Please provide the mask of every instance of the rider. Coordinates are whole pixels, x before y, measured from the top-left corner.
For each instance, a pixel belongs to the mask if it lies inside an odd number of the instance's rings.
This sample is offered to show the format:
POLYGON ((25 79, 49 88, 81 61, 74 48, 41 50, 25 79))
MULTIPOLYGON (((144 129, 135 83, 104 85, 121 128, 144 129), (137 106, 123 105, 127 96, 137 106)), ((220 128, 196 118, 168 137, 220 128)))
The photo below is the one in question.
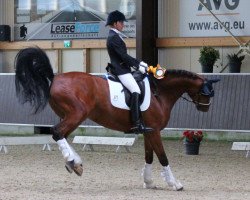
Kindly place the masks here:
POLYGON ((131 73, 131 67, 135 69, 135 70, 139 70, 142 74, 145 74, 148 66, 145 62, 139 61, 127 54, 127 48, 125 43, 122 37, 125 35, 121 33, 124 27, 124 21, 127 21, 123 13, 122 13, 117 10, 112 12, 108 16, 107 20, 106 25, 110 27, 109 34, 107 40, 107 48, 113 70, 118 77, 121 82, 132 94, 131 99, 130 111, 132 120, 133 126, 130 131, 137 133, 144 133, 152 131, 154 129, 147 127, 145 127, 140 116, 141 116, 141 112, 139 102, 139 97, 141 93, 140 89, 137 83, 131 73))

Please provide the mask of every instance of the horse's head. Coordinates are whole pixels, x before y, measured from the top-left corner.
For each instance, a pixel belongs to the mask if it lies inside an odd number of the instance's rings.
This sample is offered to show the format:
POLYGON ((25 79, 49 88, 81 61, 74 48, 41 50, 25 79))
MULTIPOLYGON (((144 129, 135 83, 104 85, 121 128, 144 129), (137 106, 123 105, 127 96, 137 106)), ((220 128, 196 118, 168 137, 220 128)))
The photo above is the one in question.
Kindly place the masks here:
POLYGON ((154 69, 150 71, 151 85, 156 95, 159 91, 161 97, 161 94, 168 94, 166 95, 162 95, 163 98, 169 98, 174 105, 177 99, 181 97, 189 102, 193 102, 196 106, 197 110, 207 112, 211 103, 211 99, 214 95, 213 84, 219 81, 218 79, 209 80, 195 73, 184 70, 178 70, 172 69, 164 71, 164 75, 159 78, 155 72, 154 74, 154 69), (191 99, 191 100, 181 96, 186 92, 191 99))
POLYGON ((209 80, 205 79, 203 82, 201 89, 195 94, 189 94, 190 98, 191 96, 192 101, 196 106, 197 110, 204 112, 207 112, 211 103, 211 97, 215 96, 214 95, 213 83, 215 83, 219 81, 219 79, 215 79, 209 80))

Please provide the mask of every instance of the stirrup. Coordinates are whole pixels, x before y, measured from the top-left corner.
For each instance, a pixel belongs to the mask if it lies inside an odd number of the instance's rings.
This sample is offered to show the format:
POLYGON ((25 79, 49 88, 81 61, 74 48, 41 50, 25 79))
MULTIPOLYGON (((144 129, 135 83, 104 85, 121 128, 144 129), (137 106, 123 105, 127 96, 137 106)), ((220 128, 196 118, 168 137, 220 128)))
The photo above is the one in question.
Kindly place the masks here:
POLYGON ((149 127, 146 127, 141 124, 140 124, 136 126, 131 128, 130 131, 130 132, 134 132, 135 134, 146 133, 153 132, 151 131, 155 130, 149 127))

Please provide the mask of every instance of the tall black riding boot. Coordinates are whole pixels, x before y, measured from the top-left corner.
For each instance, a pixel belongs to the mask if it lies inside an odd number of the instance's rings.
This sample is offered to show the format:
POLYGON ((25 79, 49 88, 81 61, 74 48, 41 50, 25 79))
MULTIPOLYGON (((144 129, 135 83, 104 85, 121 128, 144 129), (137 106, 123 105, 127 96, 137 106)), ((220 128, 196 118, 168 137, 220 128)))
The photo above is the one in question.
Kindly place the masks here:
POLYGON ((139 95, 141 94, 133 92, 131 98, 131 103, 130 107, 131 111, 130 110, 131 115, 131 119, 132 119, 133 126, 130 131, 136 133, 136 134, 149 132, 153 131, 153 129, 148 127, 145 127, 140 117, 141 114, 139 102, 139 95))

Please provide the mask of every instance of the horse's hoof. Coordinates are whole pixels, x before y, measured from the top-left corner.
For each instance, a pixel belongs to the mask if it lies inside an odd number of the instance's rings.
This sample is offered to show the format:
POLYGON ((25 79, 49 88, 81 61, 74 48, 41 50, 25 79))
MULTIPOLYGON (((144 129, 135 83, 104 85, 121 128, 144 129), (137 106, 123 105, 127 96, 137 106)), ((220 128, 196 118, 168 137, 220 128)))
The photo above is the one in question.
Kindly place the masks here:
POLYGON ((176 191, 181 191, 185 189, 182 187, 180 188, 176 188, 176 191))
POLYGON ((182 184, 178 181, 175 181, 177 182, 173 185, 173 189, 177 191, 182 191, 184 188, 182 184))
POLYGON ((74 172, 73 171, 74 163, 73 159, 72 161, 67 161, 65 165, 66 170, 70 173, 74 172))
POLYGON ((65 167, 69 173, 72 173, 73 171, 79 176, 81 176, 83 172, 82 164, 75 164, 74 160, 70 161, 67 161, 65 167))
POLYGON ((73 169, 75 173, 79 176, 81 176, 83 172, 82 164, 75 164, 73 169))
POLYGON ((151 181, 147 183, 145 182, 144 181, 143 188, 146 189, 157 189, 156 185, 152 182, 154 181, 151 181))

